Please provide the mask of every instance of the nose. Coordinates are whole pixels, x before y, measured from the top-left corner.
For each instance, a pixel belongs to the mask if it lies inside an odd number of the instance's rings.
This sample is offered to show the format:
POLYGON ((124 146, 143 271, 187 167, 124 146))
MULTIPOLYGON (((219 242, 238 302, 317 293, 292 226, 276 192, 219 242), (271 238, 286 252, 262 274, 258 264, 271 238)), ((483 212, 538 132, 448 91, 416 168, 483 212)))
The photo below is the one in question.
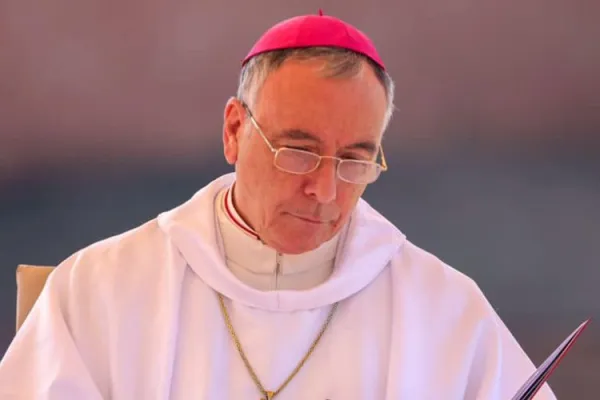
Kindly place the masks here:
POLYGON ((331 159, 322 159, 320 166, 310 174, 309 181, 305 189, 306 194, 314 198, 321 204, 327 204, 332 202, 336 199, 337 193, 337 185, 338 181, 337 176, 337 160, 331 159))

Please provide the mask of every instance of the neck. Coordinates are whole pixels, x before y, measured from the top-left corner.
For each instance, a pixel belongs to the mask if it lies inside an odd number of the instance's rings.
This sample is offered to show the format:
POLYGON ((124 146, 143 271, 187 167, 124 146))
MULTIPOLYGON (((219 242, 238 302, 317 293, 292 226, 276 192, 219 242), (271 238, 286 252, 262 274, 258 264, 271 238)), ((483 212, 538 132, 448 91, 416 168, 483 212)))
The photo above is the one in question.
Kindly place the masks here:
POLYGON ((242 282, 259 290, 305 290, 316 286, 326 281, 332 273, 340 235, 338 235, 315 250, 295 255, 282 254, 261 242, 258 235, 242 218, 236 209, 232 196, 233 187, 223 190, 216 202, 218 221, 224 249, 226 263, 231 272, 242 282))

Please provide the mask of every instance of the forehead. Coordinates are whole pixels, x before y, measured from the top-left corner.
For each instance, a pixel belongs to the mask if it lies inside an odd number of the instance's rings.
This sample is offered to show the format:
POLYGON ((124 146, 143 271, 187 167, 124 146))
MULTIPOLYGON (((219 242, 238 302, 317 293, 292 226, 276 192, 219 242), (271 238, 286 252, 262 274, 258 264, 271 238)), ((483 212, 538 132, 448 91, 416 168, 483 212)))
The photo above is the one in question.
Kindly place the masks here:
POLYGON ((387 105, 385 91, 371 67, 365 62, 359 73, 353 76, 327 77, 324 73, 324 61, 320 60, 299 61, 295 60, 287 60, 282 66, 269 74, 258 94, 254 112, 262 123, 273 129, 296 129, 308 132, 318 137, 324 142, 334 142, 341 145, 358 140, 379 140, 382 133, 387 105))

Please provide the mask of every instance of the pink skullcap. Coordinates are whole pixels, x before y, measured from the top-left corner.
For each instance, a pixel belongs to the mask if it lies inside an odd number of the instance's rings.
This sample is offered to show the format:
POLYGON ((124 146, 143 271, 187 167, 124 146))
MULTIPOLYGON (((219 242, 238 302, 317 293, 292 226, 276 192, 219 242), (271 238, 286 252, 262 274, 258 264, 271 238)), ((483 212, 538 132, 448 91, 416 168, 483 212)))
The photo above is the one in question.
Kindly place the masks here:
POLYGON ((296 48, 319 47, 331 47, 347 49, 366 56, 385 70, 385 67, 372 41, 362 32, 353 26, 337 18, 330 16, 325 16, 320 9, 318 15, 308 15, 295 17, 279 22, 264 33, 254 45, 247 56, 243 59, 242 65, 256 55, 270 51, 296 48))

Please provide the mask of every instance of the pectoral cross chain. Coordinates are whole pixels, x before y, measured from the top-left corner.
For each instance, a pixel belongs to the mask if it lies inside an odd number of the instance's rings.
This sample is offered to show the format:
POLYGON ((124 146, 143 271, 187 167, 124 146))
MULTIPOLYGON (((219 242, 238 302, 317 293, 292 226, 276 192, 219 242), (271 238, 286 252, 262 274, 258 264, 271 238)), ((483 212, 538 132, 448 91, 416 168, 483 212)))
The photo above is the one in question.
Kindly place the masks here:
POLYGON ((266 397, 261 398, 261 400, 272 400, 275 395, 275 393, 271 391, 268 391, 264 394, 266 394, 266 397))

